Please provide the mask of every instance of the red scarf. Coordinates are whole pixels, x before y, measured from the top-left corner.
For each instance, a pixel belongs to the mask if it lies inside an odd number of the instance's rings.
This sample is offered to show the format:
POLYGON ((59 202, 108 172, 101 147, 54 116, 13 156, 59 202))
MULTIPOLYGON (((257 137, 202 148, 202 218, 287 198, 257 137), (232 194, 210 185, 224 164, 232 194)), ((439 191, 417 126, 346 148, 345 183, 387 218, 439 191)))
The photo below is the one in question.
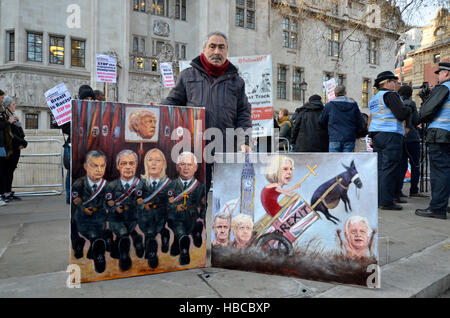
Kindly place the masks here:
POLYGON ((229 66, 230 63, 227 59, 226 61, 223 65, 219 66, 218 66, 207 61, 207 60, 203 53, 201 53, 200 58, 201 63, 203 67, 207 72, 210 76, 212 80, 219 77, 225 73, 229 66))

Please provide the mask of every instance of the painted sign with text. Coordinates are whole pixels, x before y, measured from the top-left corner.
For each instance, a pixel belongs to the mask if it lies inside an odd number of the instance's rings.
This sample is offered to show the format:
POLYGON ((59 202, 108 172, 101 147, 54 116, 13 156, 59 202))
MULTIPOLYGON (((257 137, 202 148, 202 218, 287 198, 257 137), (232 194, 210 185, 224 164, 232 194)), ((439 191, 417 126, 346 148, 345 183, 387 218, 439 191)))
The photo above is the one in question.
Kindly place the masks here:
POLYGON ((72 97, 65 84, 62 83, 44 93, 48 105, 56 121, 58 126, 60 126, 66 123, 71 121, 71 105, 72 97))

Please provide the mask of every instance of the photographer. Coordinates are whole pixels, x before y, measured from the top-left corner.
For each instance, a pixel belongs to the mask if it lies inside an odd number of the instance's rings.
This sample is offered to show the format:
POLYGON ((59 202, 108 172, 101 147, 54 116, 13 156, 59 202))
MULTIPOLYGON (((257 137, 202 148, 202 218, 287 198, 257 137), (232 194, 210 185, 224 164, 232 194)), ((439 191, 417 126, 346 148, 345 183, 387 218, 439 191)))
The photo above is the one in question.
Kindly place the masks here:
POLYGON ((419 113, 421 123, 431 123, 427 130, 426 140, 428 144, 430 161, 431 189, 432 199, 427 209, 417 209, 415 214, 420 216, 443 219, 447 218, 446 211, 450 194, 450 95, 450 63, 439 63, 439 69, 434 73, 438 75, 439 84, 434 87, 429 97, 422 106, 419 113))

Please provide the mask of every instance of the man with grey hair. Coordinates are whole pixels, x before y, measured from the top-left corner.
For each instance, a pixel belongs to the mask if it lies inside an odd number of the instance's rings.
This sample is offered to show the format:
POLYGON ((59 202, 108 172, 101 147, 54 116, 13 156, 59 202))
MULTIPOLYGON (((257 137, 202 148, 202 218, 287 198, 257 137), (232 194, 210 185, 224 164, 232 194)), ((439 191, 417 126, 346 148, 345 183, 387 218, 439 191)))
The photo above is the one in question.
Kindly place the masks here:
POLYGON ((87 258, 94 261, 95 271, 99 273, 104 272, 106 265, 105 257, 106 245, 106 231, 107 213, 104 207, 104 202, 105 190, 107 182, 104 178, 107 162, 105 154, 98 150, 93 150, 88 152, 84 165, 86 175, 76 180, 72 186, 72 206, 71 204, 72 216, 71 238, 75 258, 79 258, 83 257, 83 248, 86 241, 78 235, 77 231, 90 241, 90 247, 87 254, 87 258))
POLYGON ((205 226, 206 210, 205 186, 198 181, 195 177, 198 165, 194 154, 189 152, 183 152, 178 157, 176 161, 177 170, 179 177, 173 180, 169 186, 168 197, 169 195, 168 206, 168 227, 174 232, 174 239, 170 251, 171 256, 179 256, 179 265, 188 265, 190 262, 190 253, 191 237, 195 247, 200 248, 203 243, 202 234, 205 226))
POLYGON ((364 130, 364 122, 358 106, 356 102, 346 96, 346 89, 344 85, 340 85, 335 88, 336 98, 326 104, 324 109, 319 119, 320 124, 324 125, 328 125, 329 145, 329 152, 353 152, 355 148, 355 141, 359 130, 364 130))
MULTIPOLYGON (((223 138, 223 150, 240 151, 250 152, 250 130, 252 126, 251 115, 251 106, 245 93, 245 83, 238 73, 238 69, 227 59, 228 53, 228 41, 226 35, 221 32, 213 32, 208 35, 201 54, 192 60, 191 67, 184 70, 179 74, 176 85, 171 91, 166 99, 161 102, 162 105, 180 105, 200 107, 204 106, 206 110, 206 129, 216 128, 221 131, 223 138), (231 128, 236 130, 234 135, 227 136, 227 130, 231 128), (231 139, 227 143, 232 143, 234 149, 226 149, 227 139, 231 139), (243 144, 236 144, 241 140, 243 144), (240 132, 236 129, 241 128, 240 132)), ((209 190, 211 184, 212 164, 206 164, 206 189, 209 190)))
POLYGON ((214 232, 214 239, 211 246, 221 246, 223 247, 231 245, 230 244, 231 218, 230 214, 226 212, 222 212, 215 215, 213 223, 212 228, 214 232))
POLYGON ((138 163, 138 157, 136 153, 130 150, 123 150, 116 156, 116 167, 120 174, 119 178, 111 182, 107 185, 105 198, 109 209, 109 219, 112 232, 116 235, 116 239, 111 249, 111 257, 119 260, 119 268, 123 271, 130 269, 132 262, 130 256, 130 235, 132 238, 136 254, 141 259, 144 254, 143 237, 136 232, 137 218, 137 201, 142 195, 142 191, 139 191, 140 179, 135 176, 138 163))

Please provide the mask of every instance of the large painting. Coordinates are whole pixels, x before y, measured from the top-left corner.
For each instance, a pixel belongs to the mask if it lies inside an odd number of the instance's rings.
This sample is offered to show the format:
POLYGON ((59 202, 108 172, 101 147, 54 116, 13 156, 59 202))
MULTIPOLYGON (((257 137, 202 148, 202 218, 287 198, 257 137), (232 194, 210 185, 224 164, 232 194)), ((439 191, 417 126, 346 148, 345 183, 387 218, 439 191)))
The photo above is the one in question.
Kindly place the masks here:
POLYGON ((205 162, 195 154, 202 153, 205 145, 201 138, 190 138, 191 150, 173 152, 174 146, 187 135, 200 137, 204 131, 205 115, 203 108, 134 105, 115 103, 73 100, 72 108, 71 225, 71 264, 78 266, 82 282, 95 281, 202 267, 206 266, 206 243, 205 218, 206 210, 205 187, 205 162))
POLYGON ((378 262, 377 175, 377 154, 350 153, 311 153, 291 153, 283 155, 265 155, 251 154, 239 159, 241 163, 216 163, 214 180, 211 266, 292 276, 307 279, 367 286, 378 262))

